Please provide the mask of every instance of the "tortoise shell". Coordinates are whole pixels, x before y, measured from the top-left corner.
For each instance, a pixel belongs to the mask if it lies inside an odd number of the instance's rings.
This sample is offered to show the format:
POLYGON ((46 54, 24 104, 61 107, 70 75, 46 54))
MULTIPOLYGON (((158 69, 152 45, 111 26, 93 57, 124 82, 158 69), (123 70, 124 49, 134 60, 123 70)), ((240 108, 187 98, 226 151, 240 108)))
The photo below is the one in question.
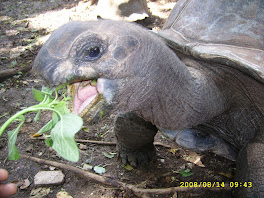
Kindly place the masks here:
POLYGON ((183 53, 199 59, 212 61, 227 65, 243 72, 262 83, 264 83, 264 0, 254 0, 250 1, 246 0, 231 1, 227 0, 209 0, 205 1, 193 0, 179 0, 173 9, 162 30, 157 34, 165 39, 170 47, 183 53))

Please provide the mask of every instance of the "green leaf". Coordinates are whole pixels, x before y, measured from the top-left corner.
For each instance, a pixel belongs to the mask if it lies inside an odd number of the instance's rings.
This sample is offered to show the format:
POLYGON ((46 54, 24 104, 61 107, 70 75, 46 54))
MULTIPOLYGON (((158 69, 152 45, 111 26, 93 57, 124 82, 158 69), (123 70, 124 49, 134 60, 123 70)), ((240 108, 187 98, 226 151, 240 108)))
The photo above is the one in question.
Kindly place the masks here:
POLYGON ((53 120, 50 120, 47 124, 42 127, 36 134, 37 135, 43 134, 44 133, 50 130, 54 127, 53 122, 53 120))
POLYGON ((52 95, 52 93, 56 90, 43 86, 41 92, 48 95, 52 95))
POLYGON ((55 106, 54 105, 54 109, 61 113, 63 115, 64 114, 69 113, 69 111, 66 105, 66 102, 62 101, 60 103, 55 106))
MULTIPOLYGON (((65 102, 61 101, 63 102, 61 102, 54 107, 54 109, 58 111, 61 115, 63 115, 67 113, 69 113, 69 111, 67 107, 65 102)), ((53 127, 59 122, 60 118, 61 117, 57 114, 59 113, 53 112, 52 120, 53 124, 53 127)))
POLYGON ((34 99, 40 102, 42 102, 44 99, 45 95, 46 94, 34 88, 32 88, 33 95, 34 99))
POLYGON ((69 113, 62 115, 61 119, 55 126, 52 130, 51 133, 51 137, 53 141, 53 145, 52 147, 59 155, 67 160, 74 162, 77 162, 79 159, 79 152, 77 144, 75 141, 74 137, 76 133, 80 130, 83 124, 83 120, 78 116, 74 114, 70 113, 69 113))
POLYGON ((130 171, 134 169, 131 165, 127 164, 128 165, 123 165, 123 169, 124 168, 129 171, 130 171))
POLYGON ((47 104, 51 103, 54 99, 53 97, 49 95, 50 96, 47 96, 46 102, 47 104))
POLYGON ((104 156, 111 159, 112 158, 114 158, 115 153, 111 153, 103 152, 104 156))
POLYGON ((186 170, 181 169, 180 172, 180 173, 183 177, 187 177, 192 175, 194 174, 190 172, 190 169, 186 169, 186 170))
MULTIPOLYGON (((40 102, 42 102, 44 99, 46 94, 46 90, 45 93, 36 89, 32 88, 33 95, 34 99, 40 102)), ((54 99, 50 94, 48 91, 49 94, 45 97, 47 97, 46 101, 48 102, 46 103, 51 103, 54 99)))
POLYGON ((46 140, 45 138, 45 145, 48 147, 52 147, 53 144, 53 140, 51 138, 47 138, 46 140))
POLYGON ((24 121, 22 121, 18 126, 17 128, 13 130, 8 132, 8 151, 9 149, 8 155, 8 159, 11 160, 18 160, 20 158, 16 145, 15 145, 17 138, 18 133, 21 126, 23 125, 24 121))
POLYGON ((98 166, 94 166, 93 169, 96 173, 101 174, 106 172, 106 169, 104 167, 98 166))
POLYGON ((14 120, 19 121, 23 123, 25 122, 25 116, 24 115, 20 115, 14 120))
POLYGON ((93 79, 95 80, 92 80, 91 84, 92 86, 96 86, 97 84, 97 79, 93 79))
POLYGON ((83 131, 88 132, 89 132, 89 127, 87 126, 83 126, 82 129, 83 131))
POLYGON ((40 114, 40 110, 39 110, 34 118, 34 122, 37 122, 39 119, 40 114))
POLYGON ((52 117, 52 128, 59 122, 60 118, 60 116, 55 112, 53 112, 52 117))

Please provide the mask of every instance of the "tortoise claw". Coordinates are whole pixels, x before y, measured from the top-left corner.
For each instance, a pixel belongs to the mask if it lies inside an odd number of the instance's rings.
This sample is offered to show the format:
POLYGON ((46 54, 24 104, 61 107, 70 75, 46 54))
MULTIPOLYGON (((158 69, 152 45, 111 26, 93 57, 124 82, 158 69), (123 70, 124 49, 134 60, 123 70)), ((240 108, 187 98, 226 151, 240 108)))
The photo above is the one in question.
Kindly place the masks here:
POLYGON ((144 167, 148 166, 149 162, 154 160, 156 156, 155 146, 154 148, 153 144, 149 145, 147 145, 137 150, 131 149, 119 142, 117 145, 118 155, 124 165, 126 165, 128 164, 135 168, 138 167, 144 167))

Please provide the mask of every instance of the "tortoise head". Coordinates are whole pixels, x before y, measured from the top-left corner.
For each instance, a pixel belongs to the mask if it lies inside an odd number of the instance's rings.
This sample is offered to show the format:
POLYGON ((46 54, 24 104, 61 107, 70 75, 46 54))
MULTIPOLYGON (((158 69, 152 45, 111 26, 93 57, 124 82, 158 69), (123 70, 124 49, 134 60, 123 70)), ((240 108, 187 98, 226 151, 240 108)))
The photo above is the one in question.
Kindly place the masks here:
POLYGON ((140 89, 141 86, 143 90, 147 87, 146 77, 155 71, 153 64, 158 57, 154 55, 150 55, 152 52, 157 51, 157 45, 161 44, 165 45, 158 37, 139 26, 123 22, 103 20, 98 21, 78 22, 71 22, 54 31, 50 37, 40 50, 35 60, 33 70, 47 80, 50 85, 55 86, 65 83, 70 83, 76 85, 74 100, 74 112, 81 115, 83 110, 100 92, 109 104, 120 103, 120 101, 127 102, 125 98, 129 98, 131 94, 135 94, 135 88, 140 89), (154 44, 153 40, 159 40, 158 44, 154 44), (96 85, 92 83, 96 78, 97 82, 96 85), (116 97, 117 94, 125 96, 123 97, 116 97), (116 98, 120 98, 118 102, 116 98))

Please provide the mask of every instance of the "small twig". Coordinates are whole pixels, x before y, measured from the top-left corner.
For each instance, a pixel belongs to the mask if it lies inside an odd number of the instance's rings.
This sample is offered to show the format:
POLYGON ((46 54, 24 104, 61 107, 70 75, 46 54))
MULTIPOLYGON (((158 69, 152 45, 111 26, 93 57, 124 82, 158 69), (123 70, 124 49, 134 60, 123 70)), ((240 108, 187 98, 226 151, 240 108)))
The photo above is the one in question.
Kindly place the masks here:
MULTIPOLYGON (((116 144, 116 142, 109 142, 103 141, 89 140, 77 139, 75 140, 76 142, 85 143, 95 144, 104 145, 115 146, 116 144)), ((153 144, 156 146, 161 146, 167 148, 171 148, 171 146, 166 144, 164 144, 160 142, 154 142, 153 144)), ((35 137, 33 138, 30 139, 44 140, 47 138, 44 137, 35 137)))
MULTIPOLYGON (((88 143, 97 144, 104 145, 108 145, 115 146, 116 144, 116 142, 110 142, 100 141, 90 140, 76 139, 76 142, 88 143)), ((161 146, 167 148, 171 148, 171 146, 166 144, 164 144, 160 142, 154 142, 153 144, 156 146, 161 146)))
POLYGON ((116 142, 109 142, 103 141, 89 140, 77 139, 75 140, 76 142, 87 143, 95 144, 104 145, 115 146, 116 144, 116 142))
MULTIPOLYGON (((75 139, 76 142, 84 143, 97 144, 104 145, 115 146, 116 144, 116 142, 111 142, 101 141, 91 140, 75 139)), ((44 140, 48 138, 43 137, 31 137, 31 139, 38 140, 44 140)))
POLYGON ((231 189, 227 187, 221 188, 212 187, 214 188, 193 187, 175 187, 167 188, 147 189, 139 188, 133 185, 124 183, 116 180, 86 171, 66 164, 59 163, 54 161, 46 160, 21 154, 20 156, 24 158, 29 159, 38 163, 50 165, 58 168, 70 171, 85 179, 89 180, 91 179, 97 182, 114 187, 133 191, 136 195, 142 195, 146 193, 157 194, 166 194, 183 191, 189 191, 205 189, 206 190, 211 190, 215 191, 224 190, 229 190, 231 189))

